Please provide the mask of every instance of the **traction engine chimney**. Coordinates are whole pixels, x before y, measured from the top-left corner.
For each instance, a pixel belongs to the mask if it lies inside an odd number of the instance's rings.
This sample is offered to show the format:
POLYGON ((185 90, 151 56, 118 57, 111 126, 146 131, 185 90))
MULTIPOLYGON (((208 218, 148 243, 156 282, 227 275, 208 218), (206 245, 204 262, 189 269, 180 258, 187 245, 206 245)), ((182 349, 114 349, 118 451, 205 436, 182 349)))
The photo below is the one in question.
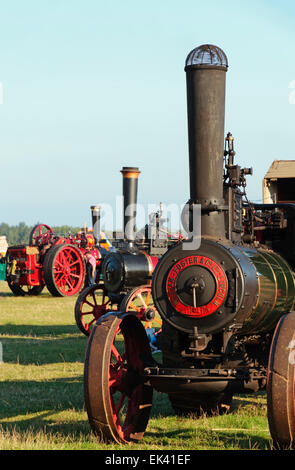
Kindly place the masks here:
POLYGON ((121 171, 123 178, 123 197, 124 201, 123 206, 123 221, 124 239, 129 242, 133 242, 135 238, 136 211, 137 201, 138 179, 140 172, 137 167, 123 167, 121 171))
POLYGON ((91 206, 92 223, 93 231, 93 235, 95 243, 95 245, 99 245, 100 239, 100 232, 101 230, 100 225, 101 207, 99 206, 91 206))
POLYGON ((225 238, 224 206, 223 193, 223 165, 224 143, 225 95, 226 74, 228 67, 227 57, 221 49, 212 45, 202 45, 191 51, 186 59, 185 68, 187 84, 188 139, 189 143, 190 198, 189 204, 200 204, 202 209, 201 231, 203 236, 211 236, 225 238))

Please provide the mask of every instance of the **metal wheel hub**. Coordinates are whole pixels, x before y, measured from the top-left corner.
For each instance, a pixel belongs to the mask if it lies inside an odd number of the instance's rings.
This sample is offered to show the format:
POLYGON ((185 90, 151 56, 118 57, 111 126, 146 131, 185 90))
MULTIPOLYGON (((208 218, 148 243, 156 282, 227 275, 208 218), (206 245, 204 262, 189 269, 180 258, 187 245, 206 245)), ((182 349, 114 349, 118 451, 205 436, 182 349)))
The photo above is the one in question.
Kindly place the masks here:
POLYGON ((104 304, 100 305, 95 305, 93 309, 93 315, 98 318, 106 313, 106 305, 104 304))
POLYGON ((125 395, 129 398, 131 398, 132 394, 137 387, 143 383, 143 381, 139 373, 132 367, 128 366, 127 368, 117 369, 114 368, 110 373, 110 383, 111 393, 115 390, 120 392, 125 395))
POLYGON ((147 321, 152 321, 155 317, 155 310, 153 308, 149 308, 144 310, 143 318, 147 321))

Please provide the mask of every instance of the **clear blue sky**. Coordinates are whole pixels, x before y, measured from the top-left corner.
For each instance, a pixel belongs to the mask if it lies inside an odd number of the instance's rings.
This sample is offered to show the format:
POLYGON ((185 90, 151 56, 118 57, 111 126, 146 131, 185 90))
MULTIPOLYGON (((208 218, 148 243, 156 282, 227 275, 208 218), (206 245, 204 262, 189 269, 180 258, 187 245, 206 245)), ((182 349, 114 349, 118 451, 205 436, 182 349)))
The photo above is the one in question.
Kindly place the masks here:
POLYGON ((254 167, 254 176, 248 178, 248 195, 253 200, 262 199, 262 179, 273 159, 295 159, 295 106, 288 103, 289 83, 295 79, 295 5, 293 0, 214 0, 207 2, 196 0, 103 0, 1 0, 0 21, 0 81, 3 85, 3 103, 0 107, 0 222, 33 224, 38 221, 52 225, 68 224, 79 225, 85 221, 90 222, 90 205, 102 202, 112 203, 121 192, 121 166, 140 166, 139 203, 175 202, 184 203, 189 197, 186 101, 184 62, 189 50, 204 43, 216 44, 226 51, 230 67, 227 75, 226 132, 231 131, 235 137, 237 157, 240 164, 254 167))

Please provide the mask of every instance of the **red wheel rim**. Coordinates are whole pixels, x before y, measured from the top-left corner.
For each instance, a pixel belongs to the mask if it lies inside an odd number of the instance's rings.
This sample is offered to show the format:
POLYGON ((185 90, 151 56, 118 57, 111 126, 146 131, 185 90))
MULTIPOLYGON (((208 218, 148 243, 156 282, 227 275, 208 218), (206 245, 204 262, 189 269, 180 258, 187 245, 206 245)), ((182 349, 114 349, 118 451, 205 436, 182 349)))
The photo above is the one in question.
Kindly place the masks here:
POLYGON ((143 286, 138 288, 131 292, 124 304, 124 311, 129 312, 137 312, 137 316, 140 320, 145 322, 144 327, 149 329, 152 325, 152 323, 156 323, 156 325, 162 327, 162 322, 153 303, 152 295, 150 286, 143 286), (151 321, 146 321, 147 311, 152 310, 155 315, 154 319, 151 321))
POLYGON ((78 319, 80 324, 78 325, 83 333, 89 335, 91 331, 93 326, 98 319, 109 311, 113 311, 117 310, 117 306, 113 306, 110 299, 107 297, 105 288, 103 284, 99 284, 85 289, 77 301, 78 319))
POLYGON ((74 295, 80 291, 83 284, 85 271, 84 264, 82 257, 79 251, 74 247, 68 245, 61 248, 58 252, 54 260, 53 267, 53 274, 55 283, 57 288, 62 294, 66 296, 70 296, 74 295))

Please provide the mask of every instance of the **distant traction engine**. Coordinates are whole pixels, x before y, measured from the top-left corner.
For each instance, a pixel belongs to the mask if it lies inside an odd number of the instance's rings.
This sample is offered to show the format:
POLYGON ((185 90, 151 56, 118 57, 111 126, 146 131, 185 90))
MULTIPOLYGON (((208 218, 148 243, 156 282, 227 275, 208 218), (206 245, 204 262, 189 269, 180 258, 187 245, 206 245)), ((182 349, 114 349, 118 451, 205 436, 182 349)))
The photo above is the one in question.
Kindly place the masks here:
POLYGON ((90 250, 99 265, 100 261, 100 254, 98 250, 94 245, 94 239, 92 234, 81 231, 74 235, 68 235, 67 237, 56 235, 48 225, 42 224, 38 224, 32 229, 29 240, 29 245, 10 246, 7 251, 6 258, 7 262, 6 279, 11 290, 16 296, 31 295, 39 295, 45 286, 53 296, 71 296, 79 293, 84 286, 86 272, 84 258, 85 250, 90 250))

